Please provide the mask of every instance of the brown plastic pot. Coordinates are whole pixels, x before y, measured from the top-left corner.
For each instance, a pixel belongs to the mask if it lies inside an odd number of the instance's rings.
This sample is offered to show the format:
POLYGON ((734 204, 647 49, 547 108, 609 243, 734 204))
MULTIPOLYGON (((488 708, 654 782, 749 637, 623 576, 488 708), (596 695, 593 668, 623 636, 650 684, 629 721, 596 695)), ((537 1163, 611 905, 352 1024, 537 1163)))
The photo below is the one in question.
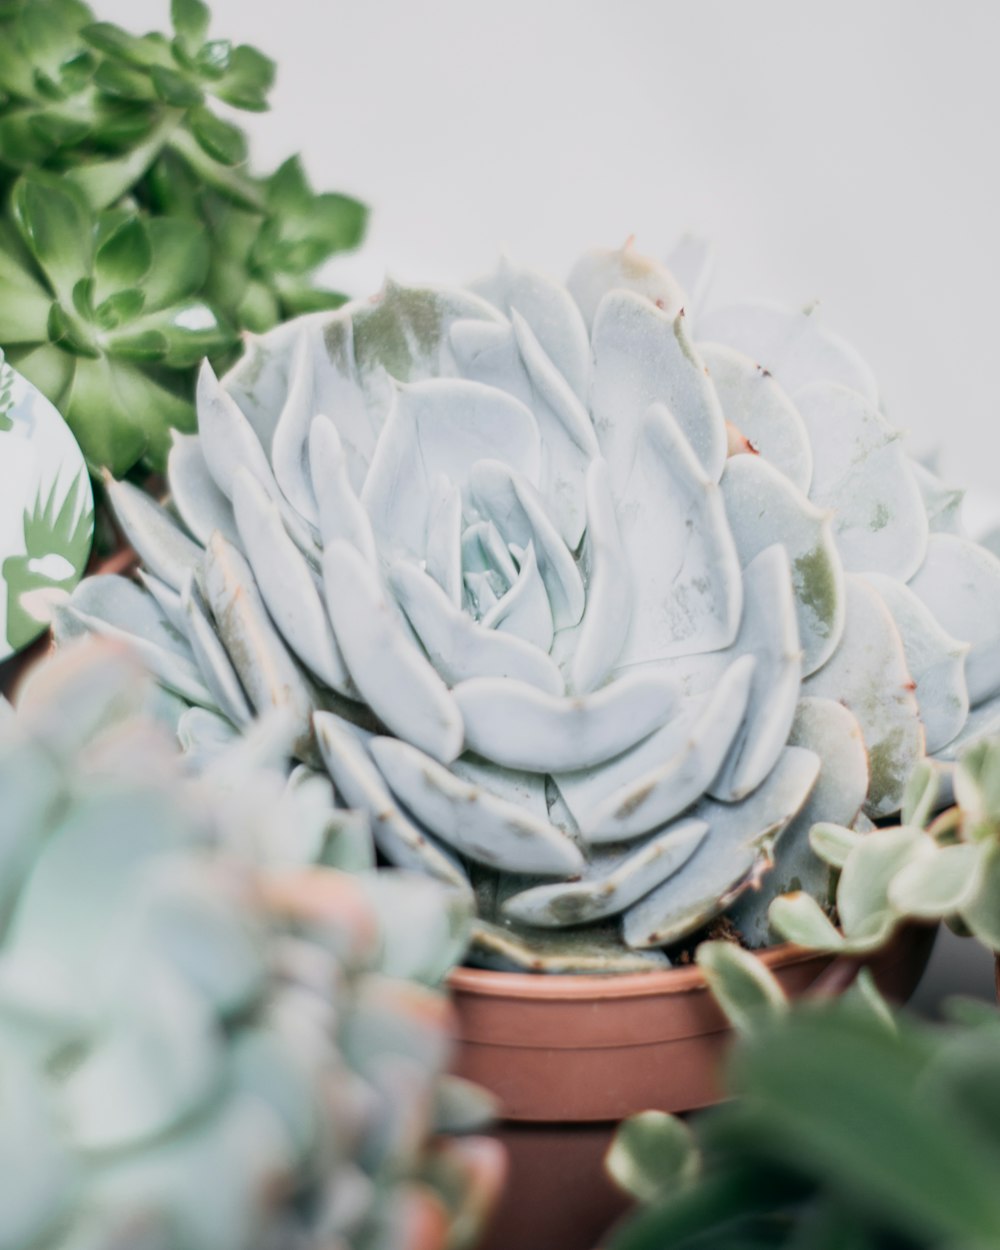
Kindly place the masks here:
MULTIPOLYGON (((483 1250, 590 1250, 628 1204, 603 1174, 603 1158, 618 1121, 646 1108, 684 1114, 720 1100, 719 1066, 731 1033, 698 968, 691 966, 637 974, 601 976, 540 976, 458 968, 449 979, 459 1018, 458 1073, 490 1089, 500 1099, 502 1119, 498 1135, 509 1151, 510 1180, 483 1250)), ((913 992, 926 966, 937 930, 915 927, 906 930, 870 963, 880 989, 890 998, 902 1002, 913 992)), ((784 944, 764 951, 759 956, 792 998, 812 989, 833 990, 842 971, 847 982, 857 965, 784 944)))

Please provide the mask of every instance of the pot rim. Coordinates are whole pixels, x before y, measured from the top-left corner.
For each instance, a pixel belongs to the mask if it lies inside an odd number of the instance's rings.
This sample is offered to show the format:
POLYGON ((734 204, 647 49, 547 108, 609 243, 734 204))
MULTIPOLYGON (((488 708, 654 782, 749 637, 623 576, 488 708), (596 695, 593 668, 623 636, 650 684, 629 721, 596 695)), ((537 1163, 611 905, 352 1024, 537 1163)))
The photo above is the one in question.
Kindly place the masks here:
MULTIPOLYGON (((701 990, 707 987, 705 976, 695 964, 639 972, 586 974, 559 973, 551 974, 509 972, 475 968, 462 965, 453 969, 446 980, 449 988, 456 992, 488 998, 576 1001, 658 997, 701 990)), ((815 960, 833 961, 836 953, 813 950, 785 942, 751 952, 769 969, 783 968, 815 960)))

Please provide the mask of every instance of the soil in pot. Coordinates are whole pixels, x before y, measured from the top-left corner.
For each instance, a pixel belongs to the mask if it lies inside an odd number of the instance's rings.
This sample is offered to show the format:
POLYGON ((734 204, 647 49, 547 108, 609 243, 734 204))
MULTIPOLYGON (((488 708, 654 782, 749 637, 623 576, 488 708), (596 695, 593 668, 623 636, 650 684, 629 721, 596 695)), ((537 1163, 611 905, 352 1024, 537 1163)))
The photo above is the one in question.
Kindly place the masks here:
MULTIPOLYGON (((510 1153, 510 1179, 483 1250, 591 1250, 628 1204, 603 1174, 603 1157, 619 1120, 649 1107, 680 1114, 718 1102, 720 1063, 731 1033, 698 968, 691 966, 637 974, 602 976, 537 976, 459 968, 450 977, 459 1017, 461 1041, 456 1071, 493 1091, 501 1101, 503 1120, 497 1133, 510 1153)), ((932 927, 907 929, 871 963, 879 987, 891 1000, 904 1001, 914 990, 930 956, 936 932, 932 927)), ((831 958, 782 944, 760 955, 791 997, 806 993, 831 965, 831 958)))

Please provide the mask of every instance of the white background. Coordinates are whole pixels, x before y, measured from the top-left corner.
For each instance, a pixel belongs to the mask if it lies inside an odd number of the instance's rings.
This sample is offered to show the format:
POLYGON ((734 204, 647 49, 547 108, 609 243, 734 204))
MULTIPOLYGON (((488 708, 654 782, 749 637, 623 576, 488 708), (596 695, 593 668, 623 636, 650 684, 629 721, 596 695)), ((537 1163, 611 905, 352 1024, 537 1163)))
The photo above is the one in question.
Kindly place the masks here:
MULTIPOLYGON (((634 232, 642 250, 663 254, 689 228, 712 237, 719 248, 715 297, 760 296, 801 304, 820 297, 826 322, 856 343, 876 369, 891 419, 910 430, 918 450, 941 444, 943 469, 958 482, 998 489, 1000 289, 1000 72, 1000 5, 985 0, 493 0, 215 0, 213 34, 256 43, 280 65, 271 113, 246 119, 262 169, 300 148, 316 187, 356 193, 375 208, 369 242, 361 254, 333 267, 329 281, 359 294, 377 288, 386 269, 403 279, 462 280, 490 267, 500 249, 562 276, 585 245, 618 243, 634 232)), ((138 29, 166 27, 168 0, 93 0, 101 15, 138 29)), ((985 987, 985 960, 974 974, 985 987)))

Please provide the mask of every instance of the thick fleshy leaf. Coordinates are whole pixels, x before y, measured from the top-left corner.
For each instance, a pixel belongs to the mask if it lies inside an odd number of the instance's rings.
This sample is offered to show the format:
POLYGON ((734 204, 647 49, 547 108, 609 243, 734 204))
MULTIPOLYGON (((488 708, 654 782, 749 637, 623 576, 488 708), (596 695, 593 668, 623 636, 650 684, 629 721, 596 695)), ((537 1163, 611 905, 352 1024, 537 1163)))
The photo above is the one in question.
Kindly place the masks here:
POLYGON ((1000 952, 1000 922, 997 901, 1000 896, 1000 848, 994 845, 984 848, 977 887, 972 897, 963 901, 962 918, 977 939, 992 950, 1000 952))
POLYGON ((503 914, 521 923, 546 928, 559 928, 588 923, 619 914, 684 867, 706 837, 707 824, 693 819, 671 827, 668 831, 651 838, 638 849, 622 854, 597 857, 588 867, 580 881, 538 886, 509 897, 503 905, 503 914))
POLYGON ((623 935, 627 945, 636 949, 667 945, 700 928, 731 903, 754 881, 755 873, 769 862, 773 841, 802 807, 817 780, 820 762, 812 752, 788 746, 764 784, 739 804, 723 804, 707 798, 693 808, 689 817, 708 823, 709 835, 684 872, 668 880, 624 914, 623 935))
POLYGON ((523 319, 554 366, 581 402, 587 403, 589 387, 590 352, 587 328, 572 296, 558 282, 529 268, 516 265, 504 256, 492 274, 472 284, 471 289, 511 317, 514 311, 523 319))
POLYGON ((518 554, 519 567, 514 580, 510 587, 482 617, 481 623, 486 628, 513 635, 534 646, 545 655, 550 651, 554 634, 552 615, 545 587, 540 575, 533 545, 529 544, 526 550, 514 549, 518 554))
POLYGON ((453 694, 464 721, 467 747, 489 760, 510 767, 538 773, 555 773, 592 766, 618 755, 662 726, 675 710, 678 696, 675 684, 664 676, 636 673, 595 693, 575 698, 560 698, 508 678, 479 678, 459 684, 453 694))
POLYGON ((949 636, 923 601, 905 584, 883 575, 871 574, 867 579, 876 589, 892 615, 902 641, 908 669, 916 686, 916 697, 926 736, 926 751, 932 755, 953 740, 966 723, 969 709, 969 696, 964 667, 970 646, 949 636))
POLYGON ((586 693, 599 687, 614 668, 626 640, 630 624, 632 591, 624 546, 611 492, 607 463, 598 457, 589 466, 586 483, 587 525, 583 564, 587 573, 587 596, 584 616, 577 630, 567 634, 567 648, 570 653, 570 677, 573 690, 578 693, 586 693))
POLYGON ((825 663, 837 646, 843 629, 846 606, 843 569, 832 531, 832 514, 815 506, 763 458, 743 454, 729 459, 721 483, 727 513, 740 560, 744 567, 765 548, 776 542, 786 548, 791 566, 799 638, 803 653, 803 675, 807 676, 825 663))
POLYGON ((681 1118, 651 1109, 629 1117, 618 1127, 605 1160, 606 1170, 620 1188, 641 1202, 647 1203, 677 1192, 695 1180, 700 1170, 700 1158, 691 1129, 681 1118))
POLYGON ((1000 696, 994 696, 971 710, 962 730, 955 738, 935 754, 935 758, 946 763, 950 763, 958 759, 967 748, 984 739, 992 738, 1000 734, 1000 696))
POLYGON ((239 470, 234 479, 232 500, 237 528, 262 598, 274 623, 291 649, 310 670, 331 688, 348 697, 356 694, 332 630, 317 583, 305 559, 285 530, 279 510, 259 483, 245 470, 239 470))
POLYGON ((617 497, 632 473, 639 450, 643 417, 653 403, 667 407, 709 480, 717 482, 724 466, 727 446, 723 411, 704 364, 690 341, 683 315, 668 315, 640 295, 615 290, 603 299, 595 320, 592 338, 594 361, 591 408, 600 447, 610 466, 613 488, 617 497))
POLYGON ((667 409, 657 403, 642 418, 637 457, 630 476, 619 497, 619 517, 633 592, 632 617, 627 641, 619 661, 622 665, 720 650, 732 643, 738 630, 742 605, 742 583, 737 555, 718 485, 703 473, 680 428, 667 409))
POLYGON ((351 482, 348 457, 336 425, 324 416, 314 418, 309 431, 308 454, 313 493, 317 502, 317 517, 321 541, 325 546, 340 538, 352 543, 374 567, 378 557, 371 523, 351 482))
POLYGON ((543 875, 576 876, 584 869, 584 858, 575 844, 558 829, 482 786, 464 781, 418 750, 397 739, 375 737, 368 747, 381 773, 396 797, 423 825, 462 854, 506 872, 543 875))
POLYGON ((936 532, 928 541, 926 558, 910 582, 910 589, 924 602, 943 629, 951 636, 971 644, 965 666, 970 702, 974 707, 1000 692, 1000 559, 967 538, 936 532))
POLYGON ((189 531, 203 546, 207 545, 213 533, 218 530, 228 541, 238 545, 239 539, 230 501, 217 485, 207 466, 198 437, 173 432, 167 471, 171 500, 189 531))
POLYGON ((322 565, 326 601, 336 640, 351 678, 367 705, 395 734, 445 763, 457 757, 463 746, 463 723, 459 706, 436 671, 408 635, 394 608, 386 599, 377 574, 355 547, 340 539, 325 549, 322 565))
POLYGON ((593 926, 577 930, 535 930, 528 934, 479 919, 474 926, 469 961, 477 966, 504 971, 524 971, 554 975, 570 973, 615 973, 642 972, 669 966, 669 960, 661 951, 630 951, 623 947, 617 934, 608 929, 593 926))
POLYGON ((565 684, 553 661, 536 647, 513 635, 487 629, 455 606, 437 582, 413 564, 399 564, 390 571, 390 584, 394 594, 434 667, 450 687, 476 677, 508 677, 527 683, 553 695, 562 694, 565 684))
POLYGON ((198 663, 200 673, 220 711, 235 725, 246 726, 252 718, 253 712, 226 649, 202 608, 193 586, 189 584, 181 598, 181 607, 186 623, 185 634, 198 663))
POLYGON ((795 400, 797 390, 815 381, 831 382, 853 389, 874 404, 878 399, 878 388, 871 370, 854 348, 821 325, 815 305, 801 312, 795 312, 774 304, 746 302, 717 310, 699 321, 698 332, 701 339, 728 345, 738 349, 770 372, 795 400))
POLYGON ((817 382, 797 392, 795 401, 809 432, 813 450, 814 466, 810 497, 817 506, 834 509, 833 525, 840 554, 847 571, 883 573, 905 582, 922 564, 927 549, 928 521, 921 494, 897 431, 891 427, 872 402, 843 386, 830 382, 817 382))
POLYGON ((571 627, 580 621, 585 607, 585 592, 582 579, 570 552, 544 510, 543 505, 529 479, 506 463, 487 459, 475 465, 470 476, 470 499, 476 510, 493 523, 506 542, 524 548, 532 544, 542 580, 545 585, 556 629, 571 627))
MULTIPOLYGON (((805 805, 775 842, 774 863, 756 890, 747 890, 728 913, 744 938, 754 947, 769 945, 774 939, 767 913, 774 898, 799 890, 824 903, 832 899, 832 880, 829 861, 816 854, 814 831, 852 824, 865 801, 869 782, 867 754, 858 721, 843 705, 830 699, 804 698, 799 702, 788 740, 790 745, 810 750, 821 760, 819 777, 805 805), (819 821, 839 823, 818 825, 819 821)), ((850 849, 856 844, 858 836, 848 831, 850 849)))
POLYGON ((609 292, 626 291, 640 296, 672 319, 683 311, 686 299, 685 293, 674 276, 660 261, 635 251, 633 239, 629 238, 620 249, 591 249, 578 260, 567 280, 567 288, 579 307, 588 328, 593 326, 602 300, 609 292))
POLYGON ((723 766, 709 789, 713 796, 729 802, 738 802, 762 783, 777 760, 788 737, 799 696, 802 666, 788 558, 782 546, 765 547, 747 566, 744 576, 744 610, 734 649, 756 658, 745 717, 723 766))
MULTIPOLYGON (((419 382, 396 389, 393 407, 381 433, 360 498, 369 516, 382 558, 389 561, 401 558, 424 558, 432 492, 439 476, 460 487, 466 505, 470 498, 470 477, 477 462, 501 456, 510 467, 533 481, 538 481, 541 451, 537 424, 530 410, 512 397, 477 383, 445 378, 419 382)), ((508 541, 519 541, 512 533, 508 541)))
POLYGON ((891 906, 903 915, 924 919, 938 919, 961 914, 966 903, 972 900, 981 881, 985 847, 966 843, 960 843, 938 848, 907 863, 892 878, 888 890, 888 899, 891 906))
POLYGON ((801 492, 808 494, 812 476, 813 455, 806 427, 795 405, 785 391, 765 369, 735 349, 712 343, 698 343, 698 351, 708 369, 720 401, 726 421, 748 439, 754 452, 780 471, 801 492))
POLYGON ((901 917, 890 898, 891 884, 898 873, 909 863, 934 853, 936 849, 933 840, 921 830, 904 826, 899 828, 877 829, 861 840, 842 870, 837 891, 837 907, 845 937, 851 944, 877 944, 884 940, 901 917))
POLYGON ((198 432, 202 454, 215 483, 228 499, 232 498, 236 470, 243 467, 264 484, 272 481, 273 477, 266 455, 256 431, 228 390, 221 385, 207 360, 199 371, 197 387, 198 432))
POLYGON ((548 356, 527 322, 516 309, 512 313, 513 329, 521 359, 530 383, 530 407, 538 422, 542 443, 548 453, 543 461, 539 487, 548 511, 570 549, 578 548, 585 524, 584 480, 588 464, 598 452, 597 438, 587 409, 548 356))
POLYGON ((734 1028, 742 1034, 751 1034, 762 1024, 781 1016, 788 1006, 788 1000, 779 982, 757 957, 731 942, 716 940, 701 943, 697 948, 696 961, 717 1000, 734 1028))
POLYGON ((911 469, 922 496, 927 514, 930 532, 963 533, 961 513, 964 491, 951 488, 929 469, 918 461, 911 461, 911 469))
POLYGON ((924 753, 925 742, 912 680, 906 662, 902 641, 887 607, 869 583, 854 575, 847 575, 847 620, 841 643, 827 664, 804 683, 803 693, 839 701, 852 712, 860 724, 869 755, 870 779, 866 812, 874 818, 898 811, 907 777, 924 753))
POLYGON ((772 901, 769 912, 770 927, 785 940, 805 948, 835 952, 844 949, 846 940, 813 897, 801 891, 780 896, 772 901))
POLYGON ((204 590, 219 633, 246 693, 258 714, 273 706, 286 709, 294 720, 296 741, 302 746, 308 740, 313 701, 310 689, 273 624, 258 590, 250 567, 237 549, 216 533, 210 541, 204 567, 204 590))
POLYGON ((105 474, 105 489, 117 520, 127 540, 152 573, 175 590, 179 590, 191 572, 200 564, 202 549, 187 537, 169 514, 143 491, 126 481, 115 482, 110 474, 105 474))
POLYGON ((348 726, 332 713, 317 712, 314 719, 316 739, 324 761, 339 795, 349 806, 368 813, 375 842, 382 854, 396 866, 426 872, 452 885, 467 888, 467 879, 457 863, 402 813, 357 736, 348 726))
POLYGON ((756 662, 750 657, 741 657, 722 673, 712 693, 686 699, 664 726, 629 751, 589 771, 558 774, 554 780, 580 826, 582 835, 591 843, 617 842, 659 827, 675 817, 702 796, 718 772, 744 719, 756 662))

